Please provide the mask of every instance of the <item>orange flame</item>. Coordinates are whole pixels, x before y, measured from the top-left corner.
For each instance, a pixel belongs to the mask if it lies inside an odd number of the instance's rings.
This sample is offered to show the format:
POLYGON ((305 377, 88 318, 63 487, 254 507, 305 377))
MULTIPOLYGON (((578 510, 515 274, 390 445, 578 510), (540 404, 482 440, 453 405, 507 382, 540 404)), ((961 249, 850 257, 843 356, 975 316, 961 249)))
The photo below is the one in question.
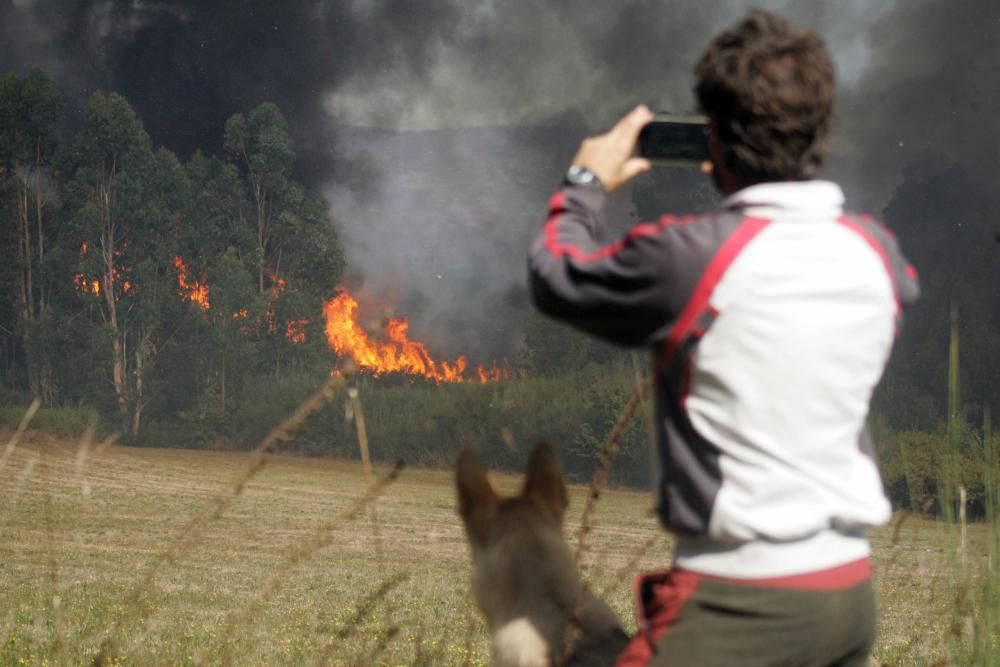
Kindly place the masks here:
POLYGON ((79 293, 90 293, 96 296, 100 295, 100 281, 94 278, 90 278, 83 274, 78 274, 74 276, 73 281, 79 293))
POLYGON ((268 274, 272 284, 270 289, 274 298, 277 299, 281 293, 285 291, 286 284, 286 280, 275 275, 269 271, 268 274))
MULTIPOLYGON (((325 331, 330 348, 340 356, 350 358, 360 367, 378 375, 385 373, 396 372, 421 376, 437 382, 456 382, 471 381, 464 376, 468 363, 466 356, 460 356, 453 362, 436 362, 423 343, 408 338, 408 321, 404 318, 390 318, 385 327, 386 342, 372 341, 358 323, 358 302, 342 287, 339 294, 324 304, 326 323, 325 331)), ((510 377, 508 370, 499 368, 494 362, 492 368, 476 367, 476 378, 481 383, 493 382, 510 377)))
POLYGON ((286 327, 286 339, 292 343, 297 344, 301 344, 306 342, 306 333, 305 328, 309 323, 309 319, 288 320, 286 327))
MULTIPOLYGON (((81 273, 74 276, 73 281, 78 293, 90 293, 96 296, 100 296, 100 281, 94 278, 91 278, 81 273)), ((88 250, 88 244, 83 242, 80 249, 80 253, 81 257, 87 256, 88 250)))
POLYGON ((181 256, 174 257, 174 264, 177 271, 177 276, 179 288, 179 294, 185 299, 196 303, 203 311, 210 309, 209 292, 207 285, 194 281, 188 282, 188 269, 181 256))
MULTIPOLYGON (((130 267, 124 266, 120 269, 116 266, 112 266, 111 272, 116 302, 124 294, 131 294, 133 290, 133 284, 127 277, 131 271, 130 267)), ((81 273, 73 276, 73 281, 78 293, 83 294, 88 293, 98 297, 102 290, 100 279, 81 273)), ((80 250, 81 257, 85 257, 89 251, 88 243, 82 242, 80 250)), ((114 253, 116 259, 122 254, 119 250, 114 253)))

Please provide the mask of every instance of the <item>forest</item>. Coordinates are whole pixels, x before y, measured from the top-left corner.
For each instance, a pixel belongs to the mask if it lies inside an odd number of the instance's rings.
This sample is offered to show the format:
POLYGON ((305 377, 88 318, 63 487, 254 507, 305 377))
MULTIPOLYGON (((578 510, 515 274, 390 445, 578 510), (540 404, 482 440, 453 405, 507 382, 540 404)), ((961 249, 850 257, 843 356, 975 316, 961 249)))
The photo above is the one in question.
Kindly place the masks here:
MULTIPOLYGON (((557 443, 570 476, 587 479, 612 427, 646 375, 646 356, 597 343, 533 314, 525 300, 516 304, 518 341, 506 357, 477 366, 463 357, 445 360, 409 335, 404 313, 359 314, 342 282, 350 266, 337 232, 346 223, 297 168, 296 152, 283 111, 269 101, 231 116, 219 130, 221 153, 183 156, 155 145, 128 100, 113 92, 96 92, 70 122, 60 91, 41 69, 0 78, 0 242, 4 258, 0 286, 0 418, 15 426, 33 399, 42 401, 35 427, 70 436, 93 422, 128 445, 248 450, 348 359, 362 370, 352 381, 360 391, 375 458, 446 467, 459 447, 472 444, 492 467, 519 469, 525 451, 539 437, 557 443)), ((924 296, 910 312, 870 416, 886 486, 896 508, 954 517, 957 485, 966 488, 973 517, 996 507, 997 448, 990 417, 1000 409, 994 383, 1000 358, 1000 275, 992 229, 998 198, 981 187, 981 176, 958 165, 930 160, 906 174, 881 215, 920 270, 924 296)), ((355 426, 345 413, 346 398, 321 411, 297 436, 290 448, 307 455, 357 456, 355 426)), ((618 484, 647 485, 649 414, 628 424, 613 473, 618 484)), ((636 184, 628 195, 637 217, 650 218, 666 208, 702 204, 710 197, 705 182, 669 196, 649 181, 636 184)))

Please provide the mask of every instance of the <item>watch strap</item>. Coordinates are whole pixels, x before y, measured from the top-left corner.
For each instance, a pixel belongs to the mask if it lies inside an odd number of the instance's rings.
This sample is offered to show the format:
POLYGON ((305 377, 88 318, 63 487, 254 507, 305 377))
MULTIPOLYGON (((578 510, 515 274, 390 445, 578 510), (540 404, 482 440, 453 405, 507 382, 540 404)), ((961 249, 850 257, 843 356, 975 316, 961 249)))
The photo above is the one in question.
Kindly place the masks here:
POLYGON ((593 171, 586 167, 572 164, 566 172, 563 183, 566 186, 572 186, 593 187, 603 189, 603 184, 593 171))

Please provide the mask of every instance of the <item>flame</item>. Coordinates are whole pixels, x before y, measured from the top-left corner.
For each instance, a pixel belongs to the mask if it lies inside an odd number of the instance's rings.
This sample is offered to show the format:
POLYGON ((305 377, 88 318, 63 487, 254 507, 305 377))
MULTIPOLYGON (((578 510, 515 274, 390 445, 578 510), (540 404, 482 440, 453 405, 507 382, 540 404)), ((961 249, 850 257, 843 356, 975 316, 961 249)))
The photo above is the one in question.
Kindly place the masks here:
MULTIPOLYGON (((271 282, 270 291, 272 295, 272 299, 266 314, 267 324, 269 334, 275 335, 279 328, 275 311, 275 303, 286 289, 287 281, 279 276, 268 270, 268 278, 271 282)), ((294 344, 304 344, 307 339, 305 328, 310 323, 309 319, 288 320, 285 325, 285 339, 294 344)), ((297 292, 294 286, 290 291, 297 292)))
POLYGON ((297 320, 291 320, 287 322, 285 335, 287 340, 295 344, 306 343, 306 333, 305 328, 309 323, 309 319, 299 319, 297 320))
POLYGON ((101 291, 99 279, 91 278, 83 274, 78 274, 74 276, 73 281, 79 293, 90 293, 96 296, 99 296, 101 291))
POLYGON ((268 271, 269 278, 271 281, 272 285, 270 289, 274 298, 277 299, 282 292, 284 292, 286 285, 286 280, 276 276, 272 273, 268 271))
MULTIPOLYGON (((120 299, 123 294, 131 294, 133 290, 133 284, 127 277, 131 270, 128 266, 120 269, 113 265, 111 271, 113 284, 115 288, 115 300, 120 299)), ((73 282, 79 294, 88 293, 98 297, 101 293, 101 279, 81 273, 73 276, 73 282)), ((88 243, 82 242, 79 254, 84 257, 88 254, 89 248, 88 243)), ((123 253, 119 250, 114 253, 116 259, 123 253)))
POLYGON ((209 291, 206 284, 195 281, 188 282, 188 269, 181 256, 174 257, 174 264, 177 271, 177 276, 179 288, 179 294, 185 299, 196 303, 203 311, 210 309, 209 295, 209 291))
MULTIPOLYGON (((340 288, 339 293, 324 304, 326 323, 325 331, 330 348, 340 356, 350 358, 360 367, 376 375, 395 372, 421 376, 439 382, 456 382, 471 381, 464 375, 468 365, 466 356, 460 356, 453 362, 436 362, 423 343, 410 340, 408 334, 409 322, 404 318, 391 318, 386 325, 384 333, 386 340, 381 342, 370 339, 358 322, 358 303, 345 288, 340 288)), ((479 365, 475 370, 476 379, 483 384, 509 378, 509 372, 494 363, 490 369, 479 365)))
POLYGON ((476 370, 479 382, 483 384, 490 383, 495 383, 502 380, 506 380, 510 378, 510 371, 505 359, 502 368, 494 361, 490 367, 485 367, 481 365, 477 366, 476 370))

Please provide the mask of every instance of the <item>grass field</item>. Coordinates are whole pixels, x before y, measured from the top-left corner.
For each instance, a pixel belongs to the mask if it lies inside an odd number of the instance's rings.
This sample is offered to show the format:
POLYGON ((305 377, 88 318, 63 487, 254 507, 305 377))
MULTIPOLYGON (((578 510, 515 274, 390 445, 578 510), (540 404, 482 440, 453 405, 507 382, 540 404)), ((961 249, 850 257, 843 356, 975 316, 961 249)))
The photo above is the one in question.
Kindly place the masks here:
MULTIPOLYGON (((14 450, 0 453, 0 664, 90 664, 103 648, 107 664, 444 664, 489 664, 487 635, 467 594, 469 557, 454 506, 450 472, 407 469, 377 494, 365 495, 369 485, 359 464, 331 460, 273 457, 240 491, 233 487, 254 465, 250 454, 93 446, 32 433, 14 450)), ((956 552, 958 529, 911 517, 873 535, 881 601, 881 637, 874 664, 960 664, 973 643, 996 646, 995 625, 980 607, 987 563, 987 534, 983 526, 970 526, 965 556, 956 552)), ((630 583, 637 571, 665 567, 671 547, 651 514, 649 494, 616 490, 602 494, 583 563, 586 576, 633 629, 630 583)), ((586 488, 572 488, 567 536, 574 541, 586 488)), ((511 492, 519 482, 514 476, 495 476, 498 486, 511 492)))

